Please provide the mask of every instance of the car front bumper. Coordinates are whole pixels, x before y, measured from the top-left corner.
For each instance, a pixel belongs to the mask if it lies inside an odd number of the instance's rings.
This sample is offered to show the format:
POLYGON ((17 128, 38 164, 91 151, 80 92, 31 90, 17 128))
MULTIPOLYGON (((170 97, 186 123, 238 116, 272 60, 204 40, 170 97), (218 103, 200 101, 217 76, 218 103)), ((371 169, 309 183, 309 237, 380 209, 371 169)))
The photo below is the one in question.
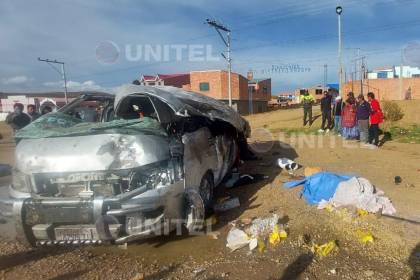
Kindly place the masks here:
POLYGON ((16 225, 17 239, 33 246, 39 245, 64 244, 98 244, 105 242, 120 244, 152 236, 169 233, 178 222, 182 220, 184 211, 184 181, 180 180, 171 185, 157 189, 137 189, 118 196, 105 198, 101 197, 89 198, 39 198, 27 197, 19 193, 10 193, 15 197, 7 203, 13 203, 13 215, 16 225))

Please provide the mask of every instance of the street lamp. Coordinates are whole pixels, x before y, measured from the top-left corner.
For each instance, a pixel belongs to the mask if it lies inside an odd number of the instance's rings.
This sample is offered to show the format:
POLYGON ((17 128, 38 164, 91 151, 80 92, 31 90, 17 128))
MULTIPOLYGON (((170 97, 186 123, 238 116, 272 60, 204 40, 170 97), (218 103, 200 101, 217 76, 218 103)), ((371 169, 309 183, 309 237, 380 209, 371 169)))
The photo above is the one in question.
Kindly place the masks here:
POLYGON ((343 11, 342 7, 341 6, 337 6, 336 8, 336 12, 338 16, 338 50, 339 68, 339 95, 342 95, 342 48, 341 29, 341 15, 343 11))

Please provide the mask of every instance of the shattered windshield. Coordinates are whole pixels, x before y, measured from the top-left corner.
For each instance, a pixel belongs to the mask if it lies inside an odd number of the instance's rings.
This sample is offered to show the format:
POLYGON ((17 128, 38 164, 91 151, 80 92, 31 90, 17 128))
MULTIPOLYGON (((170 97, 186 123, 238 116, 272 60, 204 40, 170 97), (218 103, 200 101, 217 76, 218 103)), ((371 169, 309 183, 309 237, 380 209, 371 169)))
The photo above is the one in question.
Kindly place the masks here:
POLYGON ((85 122, 78 118, 59 112, 55 112, 43 116, 30 124, 16 133, 15 138, 20 139, 32 139, 54 137, 75 136, 95 134, 113 133, 124 134, 149 134, 167 136, 166 132, 157 120, 147 117, 130 120, 119 119, 108 122, 93 123, 85 122))

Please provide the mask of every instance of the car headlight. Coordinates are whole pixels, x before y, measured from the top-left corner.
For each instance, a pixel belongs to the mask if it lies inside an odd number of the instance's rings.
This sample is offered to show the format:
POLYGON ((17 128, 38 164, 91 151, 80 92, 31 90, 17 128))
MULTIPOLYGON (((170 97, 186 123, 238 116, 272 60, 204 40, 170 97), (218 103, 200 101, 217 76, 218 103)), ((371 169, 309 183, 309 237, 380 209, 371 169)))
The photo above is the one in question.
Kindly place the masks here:
POLYGON ((25 192, 29 193, 30 191, 30 177, 21 172, 17 170, 13 170, 12 183, 12 188, 17 191, 21 192, 25 192))

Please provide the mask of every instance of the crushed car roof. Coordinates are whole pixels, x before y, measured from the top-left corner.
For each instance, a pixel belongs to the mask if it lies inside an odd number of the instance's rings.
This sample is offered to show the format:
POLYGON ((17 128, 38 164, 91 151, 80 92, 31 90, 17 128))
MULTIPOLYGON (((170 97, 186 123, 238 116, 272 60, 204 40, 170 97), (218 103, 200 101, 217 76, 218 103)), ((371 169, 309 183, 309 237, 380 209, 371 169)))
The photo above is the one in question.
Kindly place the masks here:
POLYGON ((143 86, 128 84, 130 85, 124 85, 116 89, 116 96, 114 104, 115 104, 116 108, 122 99, 127 96, 137 94, 142 94, 155 97, 164 102, 178 115, 186 117, 195 115, 207 117, 212 120, 218 120, 225 121, 233 125, 237 129, 242 132, 248 137, 250 133, 250 128, 248 122, 243 118, 234 110, 223 102, 198 93, 186 91, 179 88, 167 86, 143 86))

